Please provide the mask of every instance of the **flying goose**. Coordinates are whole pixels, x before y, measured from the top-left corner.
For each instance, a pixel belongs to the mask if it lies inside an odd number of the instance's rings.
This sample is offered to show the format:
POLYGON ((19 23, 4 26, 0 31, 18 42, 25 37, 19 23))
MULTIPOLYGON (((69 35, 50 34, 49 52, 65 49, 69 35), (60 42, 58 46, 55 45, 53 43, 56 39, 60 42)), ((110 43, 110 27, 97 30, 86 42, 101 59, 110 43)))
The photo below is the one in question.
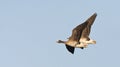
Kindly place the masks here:
POLYGON ((58 40, 57 43, 64 43, 68 51, 72 53, 73 55, 74 53, 75 48, 82 48, 80 49, 86 48, 88 44, 96 44, 96 41, 89 38, 89 34, 90 34, 91 27, 93 23, 94 22, 97 15, 97 13, 95 13, 90 17, 83 23, 79 25, 72 30, 72 34, 68 39, 67 41, 58 40))

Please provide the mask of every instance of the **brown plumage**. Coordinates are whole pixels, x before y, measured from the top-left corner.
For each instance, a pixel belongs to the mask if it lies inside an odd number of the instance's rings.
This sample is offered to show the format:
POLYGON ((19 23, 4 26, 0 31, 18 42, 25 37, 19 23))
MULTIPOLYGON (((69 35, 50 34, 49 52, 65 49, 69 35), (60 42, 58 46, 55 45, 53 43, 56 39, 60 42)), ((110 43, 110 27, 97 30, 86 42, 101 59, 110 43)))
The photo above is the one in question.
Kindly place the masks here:
POLYGON ((67 50, 73 54, 74 52, 75 47, 81 48, 82 49, 88 45, 86 44, 94 44, 97 42, 93 40, 90 40, 89 36, 91 28, 92 25, 95 20, 95 19, 97 15, 95 12, 91 17, 90 17, 83 23, 79 25, 72 30, 72 34, 68 39, 68 41, 64 41, 60 40, 56 41, 59 43, 64 43, 66 46, 67 50))

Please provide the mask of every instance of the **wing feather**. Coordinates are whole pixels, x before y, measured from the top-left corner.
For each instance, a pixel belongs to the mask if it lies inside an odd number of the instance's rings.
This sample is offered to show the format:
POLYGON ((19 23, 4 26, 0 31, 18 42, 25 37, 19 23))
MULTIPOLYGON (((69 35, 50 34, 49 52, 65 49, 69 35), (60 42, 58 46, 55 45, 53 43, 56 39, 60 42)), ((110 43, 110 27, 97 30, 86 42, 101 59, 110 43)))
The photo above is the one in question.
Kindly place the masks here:
POLYGON ((73 55, 74 53, 75 48, 68 45, 65 45, 68 51, 72 53, 73 55))
POLYGON ((97 15, 95 12, 92 16, 87 19, 84 23, 88 24, 87 25, 84 29, 81 36, 85 38, 89 39, 89 35, 91 30, 91 27, 94 22, 97 15))
POLYGON ((69 39, 69 40, 76 41, 78 42, 81 36, 83 31, 87 24, 85 23, 83 23, 79 25, 72 30, 72 34, 70 38, 69 39))
POLYGON ((80 40, 81 36, 89 36, 90 32, 91 26, 93 23, 97 15, 95 12, 91 17, 90 17, 83 23, 79 25, 72 30, 72 34, 70 38, 69 39, 73 41, 77 41, 78 42, 80 40))

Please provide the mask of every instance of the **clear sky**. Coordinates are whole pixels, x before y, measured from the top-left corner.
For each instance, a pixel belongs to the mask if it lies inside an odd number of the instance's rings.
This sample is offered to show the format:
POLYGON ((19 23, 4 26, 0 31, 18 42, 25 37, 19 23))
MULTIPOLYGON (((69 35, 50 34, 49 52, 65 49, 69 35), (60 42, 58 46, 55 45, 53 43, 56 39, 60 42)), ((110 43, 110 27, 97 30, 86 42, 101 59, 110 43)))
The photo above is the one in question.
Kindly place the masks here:
POLYGON ((120 1, 118 0, 0 0, 0 67, 120 67, 120 43, 119 45, 120 39, 119 40, 120 35, 120 1), (95 12, 98 14, 94 24, 93 24, 90 37, 98 42, 97 43, 96 45, 89 45, 87 49, 82 50, 78 48, 75 50, 75 54, 74 55, 68 52, 63 44, 59 44, 55 42, 60 39, 63 40, 67 40, 67 39, 71 34, 71 30, 79 24, 83 22, 95 12))

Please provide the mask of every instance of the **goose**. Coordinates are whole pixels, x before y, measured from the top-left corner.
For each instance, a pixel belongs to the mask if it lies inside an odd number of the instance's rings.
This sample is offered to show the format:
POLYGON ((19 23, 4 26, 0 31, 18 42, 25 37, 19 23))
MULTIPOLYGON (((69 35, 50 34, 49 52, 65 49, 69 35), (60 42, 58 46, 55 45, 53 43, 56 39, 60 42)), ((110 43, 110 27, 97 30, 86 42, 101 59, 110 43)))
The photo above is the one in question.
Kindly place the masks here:
POLYGON ((94 13, 93 15, 88 18, 85 22, 79 25, 72 30, 72 35, 68 38, 67 39, 69 40, 66 41, 58 40, 57 43, 61 43, 65 44, 66 48, 70 53, 74 54, 74 52, 75 48, 79 48, 83 49, 87 47, 89 43, 90 44, 96 44, 96 41, 92 39, 91 40, 89 36, 91 28, 91 27, 96 18, 97 14, 98 13, 94 13))

